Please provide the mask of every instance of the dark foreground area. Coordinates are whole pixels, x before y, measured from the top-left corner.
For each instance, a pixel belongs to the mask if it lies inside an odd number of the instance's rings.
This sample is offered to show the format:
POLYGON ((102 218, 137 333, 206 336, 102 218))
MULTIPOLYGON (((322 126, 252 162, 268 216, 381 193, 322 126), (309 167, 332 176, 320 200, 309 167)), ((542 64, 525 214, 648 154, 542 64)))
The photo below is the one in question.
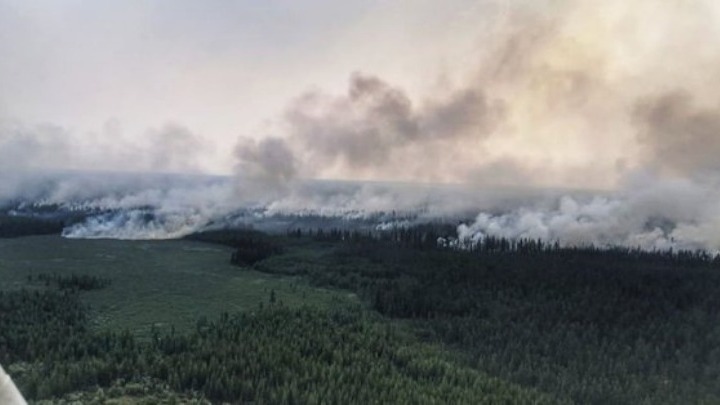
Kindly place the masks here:
MULTIPOLYGON (((0 360, 30 399, 163 403, 221 402, 242 403, 490 403, 667 404, 720 403, 720 262, 708 254, 685 252, 644 252, 628 249, 563 248, 534 241, 488 239, 468 252, 437 247, 438 228, 419 228, 372 235, 339 231, 293 232, 278 237, 240 230, 194 235, 195 242, 164 242, 162 252, 178 245, 189 259, 201 255, 199 248, 209 242, 230 246, 215 252, 236 264, 220 271, 196 262, 197 272, 224 284, 237 280, 230 294, 246 295, 240 310, 199 317, 194 327, 174 329, 172 317, 158 327, 133 329, 127 322, 94 322, 106 315, 89 304, 100 302, 117 312, 117 305, 132 305, 112 294, 129 282, 107 273, 53 270, 53 274, 35 274, 19 282, 10 261, 0 263, 17 280, 0 294, 0 360), (334 291, 331 299, 325 298, 325 291, 334 291)), ((132 283, 166 282, 165 293, 182 290, 189 309, 203 304, 201 288, 186 289, 184 283, 199 286, 198 279, 184 279, 185 273, 150 268, 133 274, 132 283)), ((150 247, 145 262, 161 261, 160 250, 150 247)))

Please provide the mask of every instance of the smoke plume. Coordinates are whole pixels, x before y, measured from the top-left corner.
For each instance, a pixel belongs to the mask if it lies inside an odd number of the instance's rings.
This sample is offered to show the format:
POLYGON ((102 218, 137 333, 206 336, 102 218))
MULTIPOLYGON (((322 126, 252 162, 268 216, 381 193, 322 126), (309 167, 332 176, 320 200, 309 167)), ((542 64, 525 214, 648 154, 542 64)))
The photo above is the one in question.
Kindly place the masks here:
POLYGON ((242 139, 235 148, 235 155, 238 162, 235 169, 238 179, 238 197, 246 201, 266 200, 276 198, 279 193, 283 193, 288 185, 296 176, 296 166, 295 157, 283 139, 272 137, 258 141, 251 139, 242 139))
POLYGON ((441 99, 427 101, 419 107, 414 105, 405 92, 375 77, 356 73, 351 78, 347 95, 334 97, 318 93, 308 93, 292 103, 286 114, 286 120, 290 130, 289 136, 303 152, 309 161, 320 162, 325 166, 339 165, 351 169, 365 170, 369 169, 378 170, 386 169, 396 151, 401 152, 420 143, 440 148, 446 143, 465 137, 484 137, 500 113, 489 105, 483 93, 476 89, 464 89, 450 94, 441 99))
POLYGON ((720 192, 686 180, 678 180, 673 182, 644 179, 642 184, 629 185, 624 191, 613 195, 580 198, 566 195, 558 199, 552 205, 543 207, 530 205, 498 214, 481 212, 473 223, 459 225, 457 243, 461 246, 473 244, 489 235, 515 239, 526 238, 557 242, 567 246, 627 246, 651 250, 688 249, 720 250, 720 235, 715 231, 720 222, 720 206, 717 202, 720 192))
MULTIPOLYGON (((498 206, 483 210, 474 221, 458 227, 458 243, 469 243, 487 235, 553 240, 568 245, 625 245, 652 249, 681 248, 718 250, 720 238, 714 229, 720 222, 718 176, 720 149, 720 94, 712 84, 720 66, 720 8, 708 1, 688 2, 642 0, 630 3, 614 0, 600 3, 554 2, 535 8, 526 4, 508 7, 483 34, 474 68, 420 98, 379 77, 365 73, 352 74, 345 94, 333 95, 316 89, 292 101, 281 121, 284 154, 291 154, 300 175, 326 177, 340 174, 345 178, 460 182, 479 185, 552 186, 606 189, 594 197, 571 192, 559 198, 531 201, 523 198, 520 207, 498 206)), ((373 198, 365 195, 364 207, 372 207, 373 198)))
POLYGON ((495 185, 615 188, 631 173, 654 167, 688 176, 698 169, 711 169, 717 136, 717 93, 711 85, 720 66, 720 10, 709 1, 686 2, 641 0, 630 3, 618 0, 603 2, 545 2, 537 7, 522 3, 502 7, 490 20, 494 24, 481 28, 473 66, 439 79, 420 96, 371 73, 353 73, 344 94, 334 94, 320 90, 312 90, 292 101, 276 125, 287 152, 292 154, 299 175, 307 177, 438 182, 464 182, 495 185), (672 57, 682 51, 682 58, 672 57))
POLYGON ((636 116, 640 129, 639 140, 646 147, 651 164, 659 169, 682 175, 716 175, 720 168, 720 112, 720 108, 703 108, 696 105, 691 95, 684 92, 674 92, 642 101, 638 105, 636 116))
MULTIPOLYGON (((16 201, 22 199, 95 212, 94 216, 65 230, 68 237, 173 237, 209 227, 288 215, 370 219, 374 213, 400 212, 396 225, 440 218, 460 222, 458 244, 491 235, 541 238, 569 245, 583 244, 719 249, 720 186, 720 94, 715 83, 720 67, 720 6, 714 1, 655 0, 583 2, 561 0, 532 2, 489 1, 475 27, 478 45, 459 60, 451 61, 441 76, 425 77, 425 85, 413 87, 373 72, 372 66, 359 65, 343 88, 308 90, 290 101, 264 132, 241 138, 232 150, 234 179, 161 180, 140 184, 117 178, 105 184, 85 176, 57 180, 29 174, 33 169, 93 169, 149 171, 190 171, 203 169, 197 151, 207 147, 203 138, 177 123, 146 131, 144 141, 128 141, 119 123, 110 123, 93 137, 52 125, 29 127, 4 122, 0 129, 0 168, 18 173, 0 184, 0 198, 16 201)), ((393 226, 392 216, 382 219, 382 227, 393 226)))

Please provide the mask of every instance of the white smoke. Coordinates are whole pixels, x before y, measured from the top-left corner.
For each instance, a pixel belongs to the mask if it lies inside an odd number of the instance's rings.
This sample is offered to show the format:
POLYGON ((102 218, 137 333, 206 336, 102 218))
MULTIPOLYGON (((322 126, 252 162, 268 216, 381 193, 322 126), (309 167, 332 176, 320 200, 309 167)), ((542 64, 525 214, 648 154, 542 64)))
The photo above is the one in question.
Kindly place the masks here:
POLYGON ((473 222, 458 226, 458 238, 455 243, 461 247, 473 245, 487 236, 502 237, 512 239, 539 239, 567 246, 582 246, 591 245, 603 247, 616 246, 636 247, 649 250, 686 249, 720 251, 720 189, 699 181, 679 180, 674 181, 645 178, 627 185, 623 191, 611 195, 582 198, 562 196, 551 207, 527 206, 498 214, 481 212, 473 222))
POLYGON ((452 221, 471 218, 478 209, 488 209, 520 207, 530 201, 546 201, 551 192, 514 189, 476 190, 458 186, 362 182, 297 181, 283 193, 270 200, 257 200, 255 188, 244 189, 245 182, 237 183, 235 178, 225 177, 163 175, 65 173, 54 175, 28 176, 8 193, 0 198, 0 207, 5 206, 9 211, 35 215, 40 211, 56 210, 67 213, 75 213, 86 218, 67 227, 62 234, 70 238, 163 239, 175 238, 206 229, 245 226, 263 226, 281 217, 338 219, 344 221, 375 221, 391 226, 404 226, 438 219, 452 221), (397 219, 403 222, 388 222, 397 219))
POLYGON ((67 227, 62 235, 71 238, 161 239, 181 237, 204 227, 215 219, 239 208, 235 201, 235 191, 229 178, 202 176, 156 175, 94 173, 66 173, 53 175, 27 175, 21 185, 14 188, 14 192, 0 197, 0 206, 19 207, 30 215, 35 211, 53 209, 61 213, 78 213, 86 216, 85 220, 67 227))
POLYGON ((93 239, 135 239, 139 240, 156 239, 169 239, 182 237, 195 231, 207 224, 208 218, 200 212, 190 210, 170 212, 136 209, 94 216, 79 224, 73 225, 64 229, 62 235, 68 238, 93 239))
POLYGON ((68 225, 62 235, 72 238, 165 239, 181 237, 200 230, 244 226, 281 230, 304 219, 346 225, 358 220, 378 231, 430 222, 460 223, 454 243, 458 246, 472 245, 487 236, 539 239, 568 246, 626 246, 647 249, 691 249, 720 251, 720 187, 711 180, 681 178, 671 179, 641 173, 628 179, 618 192, 604 192, 532 189, 495 189, 461 186, 360 182, 298 181, 284 194, 273 200, 258 203, 244 197, 235 180, 229 177, 183 176, 96 175, 74 173, 53 177, 30 177, 10 195, 0 199, 10 212, 28 212, 51 208, 62 212, 81 213, 85 220, 68 225))
MULTIPOLYGON (((460 64, 443 85, 417 93, 370 72, 351 75, 346 91, 314 89, 290 102, 272 129, 274 136, 242 138, 234 150, 236 178, 219 180, 158 177, 77 176, 61 179, 13 177, 0 183, 0 197, 89 213, 85 221, 68 227, 66 237, 171 238, 203 229, 286 216, 342 218, 350 220, 373 218, 379 213, 400 213, 398 223, 384 216, 379 227, 408 226, 404 221, 476 219, 458 227, 459 243, 472 243, 490 234, 511 238, 539 238, 568 245, 623 245, 654 249, 679 248, 719 250, 720 192, 717 159, 720 148, 720 112, 717 86, 713 86, 720 64, 720 9, 714 1, 609 0, 601 2, 516 2, 494 18, 497 27, 478 27, 483 49, 460 64), (303 178, 337 178, 408 181, 416 184, 313 182, 303 178), (603 187, 602 193, 537 191, 549 187, 603 187), (477 186, 433 186, 416 182, 469 182, 477 186), (658 177, 632 175, 643 170, 655 171, 658 177), (487 185, 513 185, 517 189, 494 189, 487 185)), ((148 132, 146 143, 125 142, 115 124, 103 129, 95 142, 62 127, 2 125, 0 120, 0 174, 13 170, 101 168, 105 169, 190 171, 201 166, 195 155, 205 138, 176 123, 148 132)))
POLYGON ((264 227, 276 218, 313 218, 338 219, 344 221, 377 221, 383 227, 409 226, 416 223, 439 219, 457 220, 470 217, 477 207, 495 207, 511 201, 520 202, 512 192, 497 191, 484 193, 472 193, 459 188, 344 182, 299 182, 285 195, 269 202, 259 203, 241 197, 231 178, 211 184, 198 183, 192 186, 177 186, 171 189, 152 188, 123 194, 111 194, 83 200, 59 200, 56 193, 38 205, 54 204, 68 210, 92 213, 87 219, 64 229, 63 236, 72 238, 165 239, 181 237, 197 231, 216 228, 246 226, 264 227), (395 214, 401 218, 400 222, 388 222, 395 214))

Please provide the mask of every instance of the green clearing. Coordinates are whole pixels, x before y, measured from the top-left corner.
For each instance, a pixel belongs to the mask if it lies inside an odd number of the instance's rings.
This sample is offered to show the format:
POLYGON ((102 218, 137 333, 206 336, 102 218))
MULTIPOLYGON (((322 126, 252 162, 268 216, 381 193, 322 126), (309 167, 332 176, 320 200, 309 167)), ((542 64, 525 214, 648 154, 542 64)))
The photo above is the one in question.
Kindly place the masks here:
POLYGON ((215 319, 223 312, 231 313, 257 309, 261 303, 268 303, 271 291, 275 291, 276 300, 292 308, 304 304, 320 307, 334 306, 337 302, 356 302, 354 295, 341 291, 312 287, 300 278, 273 275, 231 265, 228 260, 233 249, 223 246, 184 240, 162 241, 84 240, 65 239, 58 236, 33 236, 13 239, 0 239, 0 289, 10 290, 28 286, 28 275, 53 274, 59 275, 84 274, 110 279, 111 283, 107 288, 83 293, 82 300, 91 306, 91 324, 98 328, 127 329, 139 336, 147 336, 151 328, 167 329, 173 326, 179 331, 190 330, 199 318, 215 319))

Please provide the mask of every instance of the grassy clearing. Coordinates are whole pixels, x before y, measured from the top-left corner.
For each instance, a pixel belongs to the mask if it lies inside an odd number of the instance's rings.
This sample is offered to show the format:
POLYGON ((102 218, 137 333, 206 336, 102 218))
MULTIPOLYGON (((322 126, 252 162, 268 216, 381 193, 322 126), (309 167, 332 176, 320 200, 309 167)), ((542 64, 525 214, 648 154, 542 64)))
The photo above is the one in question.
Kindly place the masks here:
POLYGON ((272 290, 277 300, 291 307, 305 304, 321 307, 334 306, 338 300, 344 302, 357 300, 346 292, 310 287, 302 278, 272 275, 231 265, 229 260, 232 249, 217 245, 188 241, 71 240, 55 236, 34 236, 12 239, 0 239, 0 289, 10 290, 29 285, 27 275, 52 274, 63 275, 86 274, 109 279, 113 281, 107 288, 82 294, 83 300, 92 307, 91 323, 98 328, 129 329, 139 336, 146 336, 153 325, 161 330, 173 326, 179 331, 190 330, 199 317, 214 319, 221 313, 254 310, 262 303, 267 303, 272 290))

